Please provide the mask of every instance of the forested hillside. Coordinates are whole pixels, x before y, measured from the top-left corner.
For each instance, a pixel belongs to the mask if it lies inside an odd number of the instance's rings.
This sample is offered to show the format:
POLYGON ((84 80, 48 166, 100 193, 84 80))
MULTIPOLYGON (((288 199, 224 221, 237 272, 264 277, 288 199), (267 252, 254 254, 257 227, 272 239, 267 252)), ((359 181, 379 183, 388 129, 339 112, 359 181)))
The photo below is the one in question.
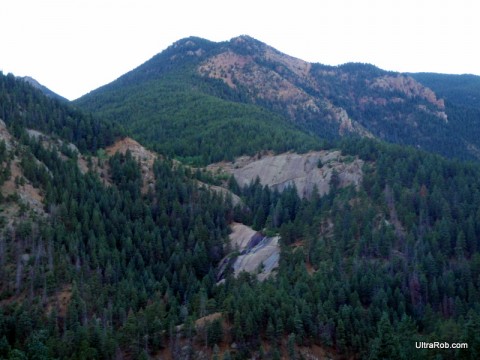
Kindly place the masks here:
MULTIPOLYGON (((2 210, 21 205, 17 214, 3 217, 1 239, 0 358, 113 358, 122 353, 129 357, 137 357, 143 353, 155 352, 167 346, 174 327, 190 318, 207 313, 206 301, 211 299, 215 281, 214 266, 223 255, 223 243, 227 234, 227 210, 223 198, 198 187, 196 182, 182 167, 174 169, 170 161, 162 161, 155 164, 155 191, 143 197, 140 166, 129 152, 112 156, 101 166, 108 167, 112 185, 106 186, 94 171, 83 174, 77 163, 78 152, 63 153, 56 147, 45 147, 33 137, 29 137, 24 126, 35 114, 26 105, 54 104, 59 110, 45 113, 45 123, 63 120, 61 115, 72 110, 57 103, 50 103, 35 90, 7 76, 3 96, 14 101, 7 103, 24 116, 24 121, 14 112, 4 111, 5 119, 15 137, 8 150, 2 141, 2 169, 9 169, 9 160, 17 152, 22 158, 23 177, 17 181, 29 181, 43 193, 45 217, 33 216, 26 204, 16 197, 2 198, 2 210), (151 337, 145 341, 137 337, 136 318, 143 315, 151 337), (28 102, 32 96, 39 96, 42 102, 28 102)), ((79 117, 70 117, 72 133, 88 117, 80 113, 79 117)), ((60 134, 65 141, 69 132, 60 134)))
MULTIPOLYGON (((1 75, 1 117, 7 125, 0 142, 0 184, 13 176, 12 172, 19 163, 13 187, 18 192, 28 183, 41 195, 42 212, 36 212, 19 196, 0 197, 1 217, 0 250, 0 359, 146 359, 150 358, 197 359, 299 358, 370 359, 477 359, 480 351, 480 166, 369 139, 347 139, 325 146, 342 152, 341 162, 363 164, 361 182, 356 186, 341 186, 335 168, 330 170, 329 192, 301 198, 294 186, 275 190, 256 181, 241 188, 233 178, 199 168, 191 168, 160 154, 151 169, 154 176, 153 186, 144 189, 145 162, 128 151, 109 155, 103 146, 113 144, 122 133, 109 123, 44 97, 41 93, 13 77, 1 75), (261 282, 253 271, 235 276, 231 268, 219 270, 225 255, 238 256, 227 240, 231 225, 241 223, 267 236, 280 235, 279 268, 261 282), (416 341, 468 343, 468 349, 416 349, 416 341), (84 154, 28 134, 29 127, 43 132, 45 137, 75 143, 84 154), (223 186, 241 199, 234 204, 228 192, 213 191, 213 185, 223 186), (81 158, 86 158, 86 169, 78 165, 81 158)), ((316 167, 329 169, 331 162, 317 163, 316 167)), ((192 156, 207 156, 200 147, 192 156)))
POLYGON ((479 95, 480 91, 480 76, 467 74, 459 75, 440 74, 432 73, 413 73, 409 75, 429 87, 448 102, 456 105, 479 109, 480 107, 480 99, 479 95))
POLYGON ((282 152, 290 150, 305 151, 319 146, 319 140, 298 130, 279 115, 256 106, 219 99, 213 96, 190 90, 188 85, 182 85, 183 80, 174 77, 169 84, 164 85, 152 84, 146 89, 133 90, 129 89, 119 90, 115 94, 123 93, 125 97, 120 106, 111 111, 99 112, 98 114, 122 124, 134 135, 155 151, 173 156, 193 164, 207 164, 226 159, 233 160, 234 156, 245 154, 253 155, 264 149, 282 152), (131 121, 133 116, 138 121, 131 121))
POLYGON ((60 137, 67 141, 75 144, 81 152, 88 151, 93 152, 112 143, 115 137, 121 133, 119 126, 114 123, 101 120, 67 105, 62 101, 46 97, 41 90, 35 88, 25 81, 15 78, 13 74, 4 75, 0 71, 0 118, 15 132, 27 128, 37 130, 60 137))

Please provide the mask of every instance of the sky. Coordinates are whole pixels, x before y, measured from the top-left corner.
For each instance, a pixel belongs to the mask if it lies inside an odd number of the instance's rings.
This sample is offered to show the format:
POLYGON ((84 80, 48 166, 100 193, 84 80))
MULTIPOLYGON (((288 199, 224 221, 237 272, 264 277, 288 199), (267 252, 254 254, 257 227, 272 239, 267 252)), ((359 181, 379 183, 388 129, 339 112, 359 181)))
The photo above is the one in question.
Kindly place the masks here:
POLYGON ((240 35, 249 35, 289 55, 311 62, 334 65, 350 62, 360 62, 373 64, 383 69, 402 72, 434 72, 456 74, 468 73, 480 75, 480 55, 478 36, 480 32, 480 3, 476 0, 302 0, 289 1, 245 0, 239 1, 219 0, 0 0, 0 69, 5 74, 10 72, 17 76, 30 76, 57 93, 71 100, 112 81, 143 63, 178 40, 192 35, 215 41, 224 41, 240 35))

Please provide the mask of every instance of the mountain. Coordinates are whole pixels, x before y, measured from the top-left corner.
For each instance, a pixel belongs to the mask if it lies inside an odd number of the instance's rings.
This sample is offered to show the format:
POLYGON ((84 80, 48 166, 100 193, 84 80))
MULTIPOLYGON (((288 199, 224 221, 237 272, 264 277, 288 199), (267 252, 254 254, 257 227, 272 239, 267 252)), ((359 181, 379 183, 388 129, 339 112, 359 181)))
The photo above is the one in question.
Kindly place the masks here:
POLYGON ((279 152, 293 149, 303 151, 318 145, 319 141, 312 135, 303 132, 281 115, 258 105, 234 99, 236 95, 219 80, 200 77, 195 70, 195 65, 209 54, 217 53, 217 45, 202 39, 192 38, 177 43, 138 68, 122 77, 113 83, 94 91, 74 103, 80 107, 124 126, 137 139, 160 153, 174 155, 191 163, 206 164, 244 154, 252 155, 264 149, 271 149, 279 152), (229 92, 229 96, 217 96, 224 92, 229 92))
POLYGON ((28 76, 24 76, 26 77, 21 77, 19 78, 28 83, 35 88, 39 89, 42 93, 51 98, 59 100, 59 101, 68 102, 68 100, 60 95, 59 95, 46 87, 33 78, 28 76))
POLYGON ((187 158, 194 158, 208 149, 208 156, 197 160, 204 164, 241 155, 251 155, 260 149, 283 151, 290 149, 304 151, 303 143, 323 139, 331 140, 350 135, 375 138, 416 147, 451 157, 466 159, 478 159, 480 151, 478 113, 465 110, 464 104, 445 103, 444 99, 412 75, 384 71, 371 65, 353 63, 337 66, 312 64, 282 53, 259 41, 247 36, 240 36, 229 41, 217 43, 194 37, 179 40, 164 51, 115 81, 88 94, 76 101, 76 105, 125 125, 135 137, 160 152, 187 158), (289 142, 280 146, 277 140, 279 133, 272 133, 272 128, 281 130, 281 137, 289 142), (247 140, 253 145, 246 150, 241 144, 247 140), (178 143, 178 138, 187 140, 178 143))
MULTIPOLYGON (((147 148, 137 139, 125 136, 128 131, 111 120, 52 99, 13 75, 0 76, 0 359, 198 359, 219 358, 394 359, 457 358, 476 359, 480 350, 480 164, 441 157, 412 147, 391 144, 364 136, 346 136, 339 142, 318 144, 318 135, 309 135, 279 110, 254 103, 254 99, 233 100, 235 92, 225 93, 223 97, 198 93, 200 82, 166 82, 170 89, 181 88, 183 93, 197 94, 198 103, 178 102, 169 111, 202 110, 213 140, 222 122, 210 123, 210 114, 229 116, 229 109, 237 109, 250 133, 232 132, 225 141, 262 151, 204 167, 188 165, 147 148), (279 122, 303 152, 282 152, 282 138, 259 137, 265 144, 254 143, 258 121, 270 136, 279 122), (455 349, 440 344, 468 344, 455 349), (248 122, 250 115, 264 114, 248 122), (268 150, 278 141, 277 151, 268 150), (437 348, 427 346, 442 341, 437 348)), ((170 145, 200 128, 198 123, 172 123, 170 145)), ((116 93, 126 95, 125 84, 145 88, 145 82, 136 75, 124 78, 116 93)), ((215 157, 213 148, 198 146, 191 154, 205 162, 215 157)), ((178 65, 173 58, 172 66, 144 68, 147 79, 158 70, 165 75, 178 65)), ((120 106, 137 104, 139 113, 157 98, 152 95, 120 106)), ((411 80, 394 80, 395 86, 412 88, 411 80)), ((415 91, 431 99, 431 93, 420 87, 415 91)), ((204 88, 212 92, 211 79, 205 79, 204 88)), ((185 53, 185 64, 198 55, 185 53)), ((220 79, 218 90, 227 88, 220 79)))

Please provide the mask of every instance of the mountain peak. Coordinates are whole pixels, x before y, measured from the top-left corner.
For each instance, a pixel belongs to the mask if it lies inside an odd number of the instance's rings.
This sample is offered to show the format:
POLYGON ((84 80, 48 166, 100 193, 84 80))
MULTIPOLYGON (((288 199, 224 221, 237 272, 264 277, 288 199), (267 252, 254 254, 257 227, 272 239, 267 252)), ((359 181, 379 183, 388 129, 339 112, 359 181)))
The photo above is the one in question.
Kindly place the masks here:
POLYGON ((217 43, 211 41, 200 37, 191 36, 179 40, 175 42, 170 46, 163 52, 157 55, 156 57, 164 55, 171 60, 175 60, 193 58, 200 58, 210 51, 213 48, 217 46, 217 43))
POLYGON ((25 76, 20 78, 22 79, 22 80, 28 83, 34 87, 36 88, 40 88, 42 86, 38 81, 33 78, 29 76, 25 76))
POLYGON ((173 49, 174 48, 193 48, 191 49, 197 48, 205 44, 212 44, 213 42, 209 40, 202 38, 194 36, 190 36, 185 38, 184 38, 177 41, 172 44, 173 49))
POLYGON ((240 36, 232 38, 229 43, 230 47, 236 52, 243 55, 258 55, 263 54, 268 47, 266 44, 248 35, 240 35, 240 36))
POLYGON ((264 44, 264 43, 248 35, 244 34, 233 38, 229 41, 232 43, 249 43, 264 44))

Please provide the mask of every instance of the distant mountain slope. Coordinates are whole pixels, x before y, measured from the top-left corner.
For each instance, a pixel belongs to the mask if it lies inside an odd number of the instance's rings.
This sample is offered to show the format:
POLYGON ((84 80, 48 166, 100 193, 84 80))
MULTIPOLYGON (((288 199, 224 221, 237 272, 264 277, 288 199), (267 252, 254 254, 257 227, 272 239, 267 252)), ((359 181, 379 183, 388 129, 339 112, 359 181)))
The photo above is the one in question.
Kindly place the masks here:
POLYGON ((43 85, 33 78, 28 76, 27 76, 19 78, 21 79, 29 84, 35 88, 39 89, 42 93, 51 98, 66 102, 68 102, 68 100, 60 95, 54 92, 45 86, 43 85))
POLYGON ((282 53, 259 41, 247 36, 240 36, 229 41, 217 43, 194 37, 180 40, 142 65, 109 84, 91 92, 75 102, 80 107, 108 117, 125 125, 135 137, 159 151, 205 163, 266 149, 278 151, 303 150, 315 142, 312 136, 318 139, 333 139, 348 135, 379 138, 390 142, 414 146, 446 156, 467 159, 479 159, 480 137, 471 135, 480 131, 476 113, 465 112, 464 104, 445 103, 443 95, 451 97, 447 92, 436 93, 413 75, 388 72, 367 64, 347 64, 339 66, 329 66, 309 63, 282 53), (288 142, 282 145, 277 141, 279 134, 288 142), (466 128, 466 123, 471 132, 460 130, 466 128))
POLYGON ((480 137, 480 76, 464 74, 465 75, 458 75, 427 73, 419 73, 415 74, 410 74, 413 78, 432 89, 439 96, 445 99, 446 109, 449 121, 448 127, 452 135, 452 139, 459 138, 471 154, 478 158, 480 153, 478 148, 478 144, 480 137))
POLYGON ((446 101, 456 105, 480 109, 480 76, 468 74, 459 75, 430 73, 413 73, 409 75, 426 86, 432 89, 437 95, 442 97, 446 101))

